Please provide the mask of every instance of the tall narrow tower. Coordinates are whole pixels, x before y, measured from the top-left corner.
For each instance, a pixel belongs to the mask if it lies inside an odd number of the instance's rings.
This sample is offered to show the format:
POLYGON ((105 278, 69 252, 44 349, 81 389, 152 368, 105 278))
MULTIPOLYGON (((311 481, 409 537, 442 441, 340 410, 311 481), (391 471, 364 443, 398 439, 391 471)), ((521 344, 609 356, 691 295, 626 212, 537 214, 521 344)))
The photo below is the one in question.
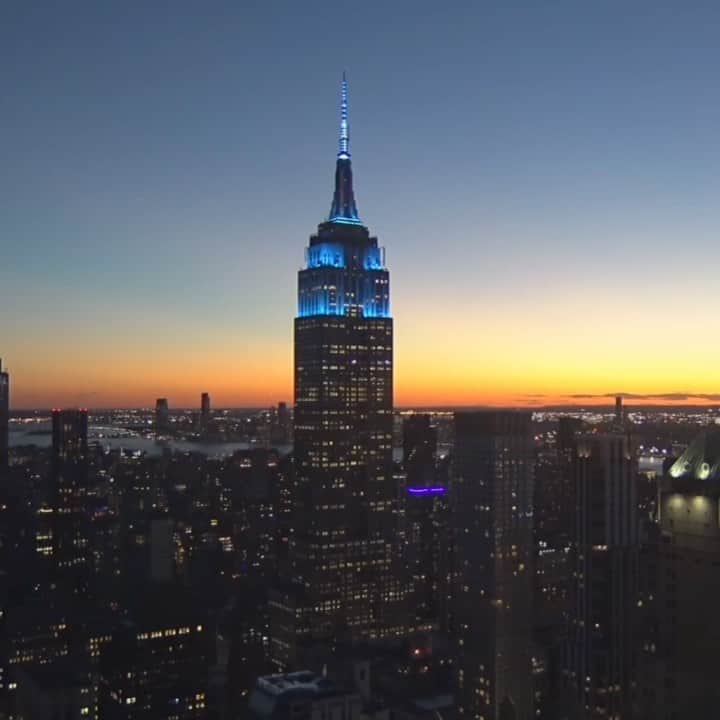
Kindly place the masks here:
POLYGON ((52 465, 51 492, 53 511, 53 537, 55 544, 54 557, 56 570, 66 586, 74 587, 75 592, 86 588, 91 561, 88 498, 89 451, 88 446, 88 414, 86 409, 56 410, 52 411, 52 465))
POLYGON ((349 639, 371 639, 399 633, 404 614, 398 611, 401 584, 393 570, 394 506, 396 499, 392 478, 393 354, 393 324, 389 310, 389 276, 384 263, 384 251, 359 218, 354 195, 349 139, 347 81, 342 76, 339 145, 336 163, 334 193, 329 217, 310 238, 305 268, 298 273, 298 316, 295 321, 295 379, 294 446, 296 480, 295 513, 290 550, 292 592, 281 601, 296 627, 286 632, 284 640, 274 637, 275 649, 289 654, 284 663, 293 665, 292 648, 300 634, 312 640, 342 636, 349 639))
POLYGON ((2 370, 2 363, 0 359, 0 471, 8 465, 9 445, 9 376, 8 372, 2 370))
POLYGON ((452 631, 458 707, 464 717, 476 720, 528 720, 534 716, 532 662, 531 658, 533 487, 534 448, 530 412, 498 411, 456 412, 454 471, 452 481, 451 518, 455 539, 455 556, 452 631))
POLYGON ((576 508, 576 529, 574 541, 575 567, 571 583, 570 620, 567 657, 570 686, 574 689, 580 715, 584 718, 614 718, 624 720, 638 716, 636 682, 638 609, 639 549, 637 497, 637 461, 631 439, 624 432, 579 437, 574 465, 576 508))

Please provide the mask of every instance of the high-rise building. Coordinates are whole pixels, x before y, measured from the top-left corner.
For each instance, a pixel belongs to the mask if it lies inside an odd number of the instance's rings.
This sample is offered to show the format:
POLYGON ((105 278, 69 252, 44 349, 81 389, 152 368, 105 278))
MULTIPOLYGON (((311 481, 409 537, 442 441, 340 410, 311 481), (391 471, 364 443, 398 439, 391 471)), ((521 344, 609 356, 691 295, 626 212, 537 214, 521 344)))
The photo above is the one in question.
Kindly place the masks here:
POLYGON ((575 417, 560 417, 554 443, 542 444, 536 449, 534 516, 535 564, 534 623, 538 657, 544 658, 545 676, 545 688, 536 708, 538 720, 560 717, 563 658, 566 646, 570 579, 573 571, 572 551, 575 518, 573 469, 577 434, 583 422, 575 417))
POLYGON ((283 443, 289 442, 291 438, 291 417, 286 402, 278 402, 277 414, 277 418, 279 433, 283 443))
POLYGON ((430 485, 434 483, 435 467, 435 454, 437 450, 437 429, 431 425, 431 417, 426 414, 414 414, 409 416, 404 420, 402 428, 403 436, 403 466, 407 474, 408 484, 412 486, 419 485, 430 485))
POLYGON ((575 462, 576 502, 577 509, 574 548, 575 565, 571 590, 568 650, 568 676, 573 693, 577 716, 581 718, 614 718, 621 720, 637 717, 636 698, 636 622, 638 611, 639 552, 637 504, 636 500, 637 462, 631 440, 625 433, 585 436, 578 439, 575 462))
POLYGON ((623 396, 616 396, 615 401, 615 423, 621 426, 624 422, 623 396))
POLYGON ((74 578, 76 584, 84 582, 89 564, 89 524, 87 508, 88 490, 88 417, 86 409, 57 410, 52 411, 52 471, 51 486, 52 520, 52 536, 54 544, 54 564, 64 578, 74 578))
POLYGON ((445 630, 447 625, 448 563, 451 539, 448 524, 448 511, 447 488, 442 485, 407 485, 401 499, 400 514, 402 524, 399 529, 398 537, 403 541, 403 564, 409 578, 408 583, 411 589, 410 620, 417 631, 440 629, 445 630))
POLYGON ((455 419, 455 453, 451 489, 451 523, 455 534, 452 621, 452 638, 458 707, 463 717, 479 720, 529 720, 534 714, 534 693, 532 673, 533 503, 534 444, 530 413, 509 411, 456 412, 455 419))
POLYGON ((55 409, 52 413, 52 440, 53 456, 55 460, 70 461, 78 461, 86 459, 88 448, 88 415, 86 409, 76 409, 65 410, 55 409))
POLYGON ((403 444, 403 468, 406 486, 401 495, 400 516, 402 524, 399 534, 403 543, 403 564, 409 574, 412 591, 411 607, 416 629, 435 627, 445 628, 447 588, 447 562, 449 546, 447 490, 446 483, 441 481, 436 465, 437 429, 431 423, 431 416, 424 414, 413 414, 404 419, 402 428, 403 444))
POLYGON ((291 442, 291 417, 286 402, 279 402, 277 406, 273 411, 271 415, 270 434, 270 442, 274 444, 285 445, 291 442))
POLYGON ((660 530, 651 549, 647 571, 649 585, 641 603, 649 605, 648 632, 643 639, 642 660, 643 718, 700 718, 716 716, 720 698, 720 686, 710 668, 714 668, 720 637, 720 461, 720 429, 709 428, 702 431, 671 466, 661 482, 659 510, 660 514, 660 530))
MULTIPOLYGON (((397 612, 403 585, 392 564, 396 561, 393 551, 396 494, 392 473, 393 389, 393 325, 389 305, 389 277, 382 249, 359 217, 354 196, 347 116, 347 82, 342 78, 340 133, 335 175, 335 188, 330 214, 310 239, 305 268, 298 273, 298 316, 295 321, 295 407, 294 411, 295 515, 290 554, 295 606, 302 606, 308 637, 334 637, 340 630, 348 637, 370 639, 403 633, 404 612, 397 612)), ((272 637, 275 649, 287 653, 300 629, 272 637)))
POLYGON ((201 421, 204 426, 208 423, 210 419, 211 409, 211 399, 209 393, 205 392, 201 394, 201 421))
POLYGON ((163 431, 169 429, 169 404, 167 398, 159 398, 156 400, 155 413, 155 426, 157 432, 163 431))
POLYGON ((139 608, 128 616, 103 649, 100 658, 99 717, 108 720, 149 720, 159 718, 182 720, 198 720, 213 716, 208 707, 208 661, 212 654, 212 643, 210 629, 199 613, 173 588, 144 599, 139 608))
POLYGON ((9 453, 9 399, 10 383, 8 371, 2 371, 2 363, 0 359, 0 473, 8 465, 9 453))

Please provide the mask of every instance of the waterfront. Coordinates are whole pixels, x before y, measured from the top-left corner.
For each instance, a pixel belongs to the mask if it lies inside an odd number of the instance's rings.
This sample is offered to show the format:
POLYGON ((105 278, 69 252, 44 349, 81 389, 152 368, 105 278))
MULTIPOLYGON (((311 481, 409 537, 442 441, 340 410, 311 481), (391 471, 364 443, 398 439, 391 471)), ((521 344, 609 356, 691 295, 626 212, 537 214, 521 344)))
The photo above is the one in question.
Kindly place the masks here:
MULTIPOLYGON (((89 442, 100 445, 107 450, 122 450, 128 453, 144 453, 151 456, 159 456, 166 450, 181 452, 199 452, 211 457, 221 457, 231 455, 237 451, 261 447, 261 445, 248 442, 216 442, 196 440, 168 439, 159 442, 151 437, 146 437, 117 428, 104 428, 92 425, 89 429, 89 442), (113 430, 111 435, 107 430, 113 430)), ((16 447, 26 445, 33 445, 42 448, 50 447, 52 440, 50 429, 40 425, 14 427, 10 430, 9 437, 10 447, 16 447)), ((284 455, 292 449, 288 444, 274 448, 284 455)))

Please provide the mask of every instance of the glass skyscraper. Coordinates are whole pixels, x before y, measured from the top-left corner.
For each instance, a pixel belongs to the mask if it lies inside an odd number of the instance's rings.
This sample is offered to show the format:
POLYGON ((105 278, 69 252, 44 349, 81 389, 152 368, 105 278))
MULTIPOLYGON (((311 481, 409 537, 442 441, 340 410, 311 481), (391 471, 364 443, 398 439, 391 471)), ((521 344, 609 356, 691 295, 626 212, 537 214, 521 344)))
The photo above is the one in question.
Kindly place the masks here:
POLYGON ((295 321, 295 400, 294 423, 295 486, 293 531, 290 537, 290 582, 274 606, 275 626, 273 654, 292 666, 295 645, 301 635, 312 641, 342 635, 350 640, 379 638, 404 633, 403 593, 394 551, 396 494, 392 474, 393 379, 393 323, 389 310, 389 278, 383 250, 359 217, 354 196, 347 116, 347 83, 343 77, 339 146, 336 164, 334 194, 329 217, 310 238, 305 268, 298 273, 298 316, 295 321), (286 621, 277 620, 284 610, 286 621))

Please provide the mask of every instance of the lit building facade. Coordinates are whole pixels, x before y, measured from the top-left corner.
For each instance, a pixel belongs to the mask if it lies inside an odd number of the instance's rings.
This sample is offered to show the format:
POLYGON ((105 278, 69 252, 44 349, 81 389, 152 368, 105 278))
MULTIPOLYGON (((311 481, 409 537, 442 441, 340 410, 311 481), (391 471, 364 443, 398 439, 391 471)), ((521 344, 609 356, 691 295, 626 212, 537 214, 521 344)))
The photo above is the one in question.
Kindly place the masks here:
POLYGON ((51 519, 54 565, 60 574, 69 580, 73 576, 77 587, 86 584, 90 561, 90 531, 87 505, 89 472, 88 461, 88 412, 84 409, 57 410, 52 411, 52 440, 51 519))
MULTIPOLYGON (((343 78, 340 137, 335 176, 335 190, 329 218, 319 226, 306 251, 306 265, 298 277, 298 316, 295 321, 295 385, 294 440, 295 476, 293 533, 290 542, 291 581, 310 637, 332 637, 340 628, 352 638, 370 639, 403 633, 404 614, 399 608, 403 584, 395 570, 393 550, 396 494, 392 476, 393 382, 393 323, 389 310, 389 277, 382 249, 359 218, 354 196, 347 119, 347 84, 343 78)), ((288 649, 294 638, 275 635, 272 640, 288 649)))
POLYGON ((184 624, 168 619, 162 622, 158 619, 154 624, 136 625, 128 622, 102 650, 100 665, 100 717, 109 720, 133 720, 163 718, 170 720, 199 720, 209 716, 208 697, 207 660, 211 644, 207 628, 201 624, 184 624))
POLYGON ((478 720, 526 720, 534 716, 534 683, 532 675, 533 505, 534 450, 530 413, 509 411, 456 412, 454 465, 451 483, 451 523, 455 535, 452 616, 452 635, 458 707, 462 717, 478 720))

